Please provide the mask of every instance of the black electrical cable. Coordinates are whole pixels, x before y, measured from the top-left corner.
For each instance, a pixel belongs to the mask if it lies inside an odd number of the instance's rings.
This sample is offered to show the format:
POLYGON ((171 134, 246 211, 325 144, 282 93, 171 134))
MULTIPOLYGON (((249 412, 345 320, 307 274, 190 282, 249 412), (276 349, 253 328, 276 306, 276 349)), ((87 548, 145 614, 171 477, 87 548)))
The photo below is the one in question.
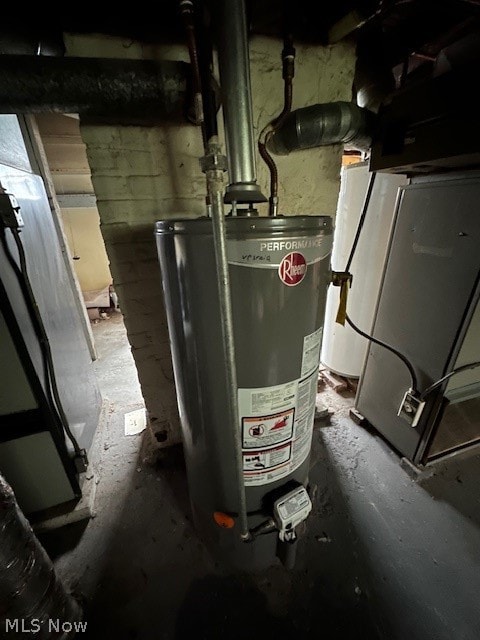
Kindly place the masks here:
MULTIPOLYGON (((368 334, 357 327, 347 314, 346 320, 350 327, 361 336, 378 345, 388 350, 395 355, 404 363, 408 370, 411 378, 411 387, 413 392, 416 392, 418 383, 417 377, 413 366, 406 356, 390 345, 368 334)), ((352 246, 344 272, 348 273, 351 267, 365 221, 375 182, 376 172, 373 172, 370 177, 365 198, 362 209, 361 215, 352 246)))
POLYGON ((29 278, 25 253, 18 229, 12 228, 11 232, 16 244, 19 256, 20 266, 16 262, 6 241, 5 230, 2 230, 1 239, 4 250, 16 276, 26 303, 29 314, 39 341, 43 359, 47 395, 52 408, 56 410, 63 428, 66 434, 71 442, 77 456, 83 457, 83 452, 69 426, 68 421, 62 405, 57 385, 52 354, 48 338, 29 278))
POLYGON ((459 373, 472 369, 476 368, 480 366, 480 362, 476 362, 464 365, 463 365, 455 369, 444 376, 431 385, 424 391, 422 393, 420 397, 422 401, 433 391, 440 386, 446 381, 453 376, 459 373))
POLYGON ((376 172, 372 172, 369 181, 365 197, 359 222, 349 256, 345 268, 345 272, 349 272, 353 259, 354 255, 356 251, 359 240, 364 224, 375 182, 376 176, 376 172))
MULTIPOLYGON (((43 374, 47 399, 50 406, 55 410, 54 400, 51 391, 49 379, 49 372, 47 360, 44 356, 43 340, 37 329, 36 319, 30 306, 27 303, 27 311, 31 320, 40 348, 42 356, 43 374)), ((6 240, 5 229, 0 227, 0 240, 8 261, 15 274, 25 300, 27 299, 28 293, 26 289, 20 269, 11 252, 6 240)), ((61 418, 58 416, 59 422, 61 418)))
POLYGON ((357 327, 350 318, 347 313, 346 320, 353 330, 363 337, 376 344, 388 350, 398 357, 406 366, 410 374, 411 380, 411 387, 414 392, 417 388, 418 381, 413 367, 409 360, 400 352, 390 345, 374 337, 369 335, 357 327))

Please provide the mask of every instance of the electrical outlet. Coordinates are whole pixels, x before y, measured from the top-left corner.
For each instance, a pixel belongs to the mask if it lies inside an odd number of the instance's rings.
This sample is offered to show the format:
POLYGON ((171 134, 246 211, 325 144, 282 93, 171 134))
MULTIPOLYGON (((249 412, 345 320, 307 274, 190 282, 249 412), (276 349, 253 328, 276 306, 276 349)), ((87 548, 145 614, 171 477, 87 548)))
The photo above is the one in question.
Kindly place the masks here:
POLYGON ((424 408, 425 402, 421 400, 413 393, 412 389, 409 389, 405 394, 403 398, 397 414, 409 423, 412 427, 416 427, 418 424, 424 408))

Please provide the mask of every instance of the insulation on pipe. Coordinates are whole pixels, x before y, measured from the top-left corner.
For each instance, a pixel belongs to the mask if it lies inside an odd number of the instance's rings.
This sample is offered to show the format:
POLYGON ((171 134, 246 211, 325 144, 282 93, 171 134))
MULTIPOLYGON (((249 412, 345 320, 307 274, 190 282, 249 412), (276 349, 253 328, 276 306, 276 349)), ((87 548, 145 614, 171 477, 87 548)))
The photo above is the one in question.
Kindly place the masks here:
POLYGON ((44 112, 79 113, 83 119, 90 118, 100 122, 111 122, 128 124, 184 120, 190 101, 190 65, 178 61, 129 60, 111 59, 14 55, 0 56, 0 113, 40 113, 44 112))
POLYGON ((13 639, 29 637, 36 640, 46 640, 52 638, 63 640, 73 637, 82 619, 82 611, 76 600, 68 594, 55 572, 53 565, 17 504, 13 491, 0 474, 0 636, 13 639))

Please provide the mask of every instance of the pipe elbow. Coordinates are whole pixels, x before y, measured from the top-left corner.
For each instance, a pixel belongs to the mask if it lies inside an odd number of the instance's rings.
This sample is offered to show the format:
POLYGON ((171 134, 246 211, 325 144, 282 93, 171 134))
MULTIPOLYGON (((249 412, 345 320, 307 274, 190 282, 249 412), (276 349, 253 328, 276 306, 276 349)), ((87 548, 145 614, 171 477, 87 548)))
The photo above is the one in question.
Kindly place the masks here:
POLYGON ((352 103, 339 101, 330 103, 318 104, 295 110, 288 115, 281 127, 274 132, 268 139, 267 146, 270 152, 277 155, 287 155, 293 151, 342 143, 361 150, 366 150, 370 147, 373 129, 375 114, 352 103))

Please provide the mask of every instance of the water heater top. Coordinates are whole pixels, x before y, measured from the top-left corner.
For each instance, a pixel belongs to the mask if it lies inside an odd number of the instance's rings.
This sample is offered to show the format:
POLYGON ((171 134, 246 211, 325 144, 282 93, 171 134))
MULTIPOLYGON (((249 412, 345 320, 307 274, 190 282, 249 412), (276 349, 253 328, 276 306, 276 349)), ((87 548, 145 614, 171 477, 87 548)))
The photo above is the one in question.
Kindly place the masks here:
MULTIPOLYGON (((333 230, 331 216, 289 216, 267 217, 249 217, 237 216, 235 217, 226 217, 227 235, 236 236, 256 232, 262 234, 271 234, 298 233, 302 234, 319 233, 331 234, 333 230)), ((208 235, 212 234, 212 220, 208 216, 198 218, 189 218, 165 220, 156 222, 155 231, 157 235, 172 234, 200 234, 208 235)))

